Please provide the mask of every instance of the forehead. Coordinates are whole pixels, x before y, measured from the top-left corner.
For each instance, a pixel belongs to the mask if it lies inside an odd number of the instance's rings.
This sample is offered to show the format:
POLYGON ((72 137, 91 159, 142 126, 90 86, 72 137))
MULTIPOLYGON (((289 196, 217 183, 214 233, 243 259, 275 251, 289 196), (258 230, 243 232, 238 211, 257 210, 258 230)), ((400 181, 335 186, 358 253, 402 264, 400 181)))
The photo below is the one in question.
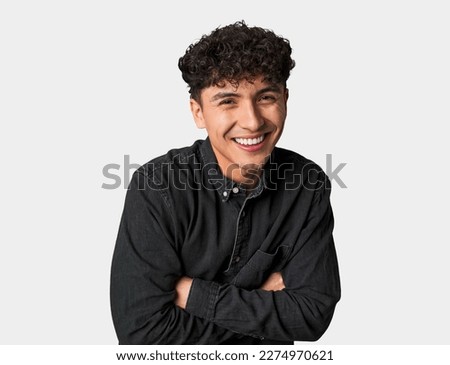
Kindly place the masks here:
POLYGON ((234 80, 236 81, 222 80, 218 82, 218 83, 202 89, 201 95, 210 96, 220 92, 228 92, 240 94, 252 93, 256 93, 262 91, 260 90, 276 91, 280 92, 284 89, 283 85, 279 84, 272 83, 267 81, 264 77, 260 76, 261 77, 256 77, 250 80, 246 79, 234 80))

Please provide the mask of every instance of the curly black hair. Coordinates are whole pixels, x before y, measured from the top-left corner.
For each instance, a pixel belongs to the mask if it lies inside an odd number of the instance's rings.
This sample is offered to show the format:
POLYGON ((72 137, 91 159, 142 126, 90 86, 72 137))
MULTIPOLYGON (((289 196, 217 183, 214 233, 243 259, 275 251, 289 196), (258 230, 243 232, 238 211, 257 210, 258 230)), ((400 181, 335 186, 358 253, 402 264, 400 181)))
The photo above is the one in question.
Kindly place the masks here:
POLYGON ((217 28, 208 35, 203 35, 201 39, 187 48, 185 55, 180 58, 178 64, 184 80, 188 85, 191 97, 199 102, 201 89, 214 85, 220 86, 225 80, 237 86, 240 80, 244 79, 250 82, 257 76, 262 75, 266 81, 273 83, 281 83, 285 85, 291 70, 295 67, 295 62, 291 57, 292 49, 288 40, 275 34, 272 30, 265 29, 258 27, 248 27, 244 21, 240 21, 233 24, 217 28))

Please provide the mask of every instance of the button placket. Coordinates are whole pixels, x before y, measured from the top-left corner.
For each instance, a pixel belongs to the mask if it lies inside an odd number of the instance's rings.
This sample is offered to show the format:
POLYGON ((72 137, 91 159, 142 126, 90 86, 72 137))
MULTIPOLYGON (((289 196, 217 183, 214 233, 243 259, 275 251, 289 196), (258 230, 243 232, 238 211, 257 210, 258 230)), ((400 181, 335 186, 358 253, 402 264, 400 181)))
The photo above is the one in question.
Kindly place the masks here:
MULTIPOLYGON (((248 228, 248 224, 245 211, 244 211, 248 198, 240 195, 236 195, 236 199, 232 199, 231 195, 229 195, 233 207, 237 209, 238 215, 237 215, 235 239, 228 267, 225 271, 233 275, 237 274, 237 273, 244 262, 247 255, 248 240, 249 236, 248 228), (240 205, 239 200, 243 199, 242 205, 240 205)), ((241 189, 235 185, 229 192, 234 194, 235 188, 239 191, 235 194, 241 193, 241 189)))
POLYGON ((245 258, 247 255, 248 245, 249 231, 249 227, 248 218, 245 209, 245 203, 241 210, 238 225, 238 233, 236 243, 235 251, 231 261, 232 263, 233 271, 238 272, 244 263, 245 258))

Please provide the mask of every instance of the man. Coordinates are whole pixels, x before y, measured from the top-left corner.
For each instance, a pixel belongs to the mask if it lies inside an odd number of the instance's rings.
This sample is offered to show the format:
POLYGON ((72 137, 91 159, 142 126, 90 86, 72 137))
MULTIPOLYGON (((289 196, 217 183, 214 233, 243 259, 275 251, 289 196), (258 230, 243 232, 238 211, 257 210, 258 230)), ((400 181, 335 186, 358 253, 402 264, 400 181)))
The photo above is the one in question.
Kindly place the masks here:
POLYGON ((340 285, 337 262, 332 234, 333 218, 329 197, 330 183, 324 172, 317 165, 296 153, 275 146, 281 135, 286 117, 288 94, 286 82, 294 65, 289 42, 271 31, 239 22, 215 30, 189 47, 178 63, 183 77, 190 87, 190 107, 197 127, 206 129, 209 137, 188 147, 170 151, 139 168, 134 174, 128 190, 112 263, 111 292, 112 315, 120 344, 291 344, 295 341, 313 341, 318 339, 328 327, 340 296, 340 285))

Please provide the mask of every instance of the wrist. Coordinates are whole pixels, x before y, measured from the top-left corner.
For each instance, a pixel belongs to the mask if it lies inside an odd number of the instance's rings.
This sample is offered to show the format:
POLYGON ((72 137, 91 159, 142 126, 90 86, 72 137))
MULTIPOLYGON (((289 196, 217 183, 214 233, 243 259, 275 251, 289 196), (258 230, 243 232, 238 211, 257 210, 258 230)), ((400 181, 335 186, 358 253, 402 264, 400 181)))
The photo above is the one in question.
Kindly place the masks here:
POLYGON ((184 309, 186 308, 186 305, 189 294, 192 284, 193 279, 189 277, 185 276, 180 278, 176 284, 175 288, 176 292, 175 304, 181 308, 184 309))

